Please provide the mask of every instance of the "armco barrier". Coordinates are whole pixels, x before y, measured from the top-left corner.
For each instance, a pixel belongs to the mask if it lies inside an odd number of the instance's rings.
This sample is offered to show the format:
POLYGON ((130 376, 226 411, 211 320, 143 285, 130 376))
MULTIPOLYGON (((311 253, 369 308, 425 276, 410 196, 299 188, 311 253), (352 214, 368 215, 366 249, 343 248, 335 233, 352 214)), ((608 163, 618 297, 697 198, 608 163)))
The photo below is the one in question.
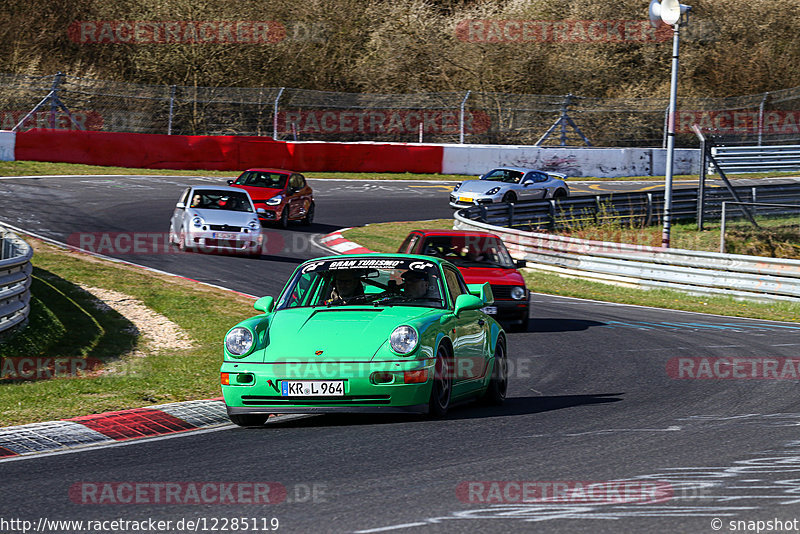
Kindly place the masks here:
MULTIPOLYGON (((712 155, 725 173, 734 172, 748 173, 753 172, 796 171, 800 170, 800 145, 775 145, 773 146, 718 146, 712 147, 712 155)), ((713 165, 709 167, 709 173, 717 172, 713 165)))
POLYGON ((33 255, 33 250, 27 243, 12 233, 6 231, 0 226, 0 335, 25 322, 29 316, 30 289, 32 270, 31 259, 33 255))
POLYGON ((758 300, 784 300, 797 301, 800 297, 800 261, 740 255, 583 240, 555 235, 520 231, 470 220, 464 216, 467 210, 459 210, 455 215, 454 228, 487 231, 500 235, 515 258, 527 260, 529 266, 563 275, 645 288, 667 288, 698 294, 728 295, 738 298, 758 300))
MULTIPOLYGON (((591 196, 578 196, 553 200, 535 200, 472 206, 463 210, 465 218, 503 227, 547 227, 551 229, 574 226, 587 221, 593 224, 628 222, 651 224, 661 220, 664 203, 664 192, 643 193, 635 192, 621 192, 591 196)), ((800 183, 786 183, 735 187, 735 191, 744 202, 781 203, 797 203, 798 208, 750 208, 754 211, 772 215, 797 215, 800 208, 800 183)), ((671 216, 672 221, 697 219, 698 189, 678 189, 673 192, 671 216)), ((723 188, 713 188, 705 191, 704 213, 706 219, 717 219, 721 217, 722 202, 735 200, 729 191, 723 188)))

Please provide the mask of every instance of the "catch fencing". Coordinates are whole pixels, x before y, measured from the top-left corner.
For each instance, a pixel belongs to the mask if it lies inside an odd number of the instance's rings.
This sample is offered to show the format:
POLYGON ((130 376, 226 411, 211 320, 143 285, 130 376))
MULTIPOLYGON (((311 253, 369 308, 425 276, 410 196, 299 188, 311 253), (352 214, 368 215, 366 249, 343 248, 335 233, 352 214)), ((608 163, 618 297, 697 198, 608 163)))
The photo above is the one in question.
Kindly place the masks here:
POLYGON ((31 261, 33 254, 32 248, 24 241, 14 234, 0 227, 0 338, 9 331, 25 323, 28 319, 30 308, 30 289, 32 273, 32 266, 31 261))
MULTIPOLYGON (((283 140, 352 142, 359 141, 449 143, 561 146, 665 147, 666 141, 668 98, 601 98, 576 95, 540 95, 469 91, 403 94, 376 94, 333 92, 281 87, 247 88, 149 85, 79 77, 60 74, 50 76, 0 75, 0 129, 26 130, 33 128, 80 129, 113 132, 195 135, 237 135, 268 136, 283 140), (37 113, 27 115, 39 103, 37 113)), ((690 128, 694 123, 723 142, 763 144, 766 140, 780 144, 800 138, 800 87, 773 92, 729 98, 679 98, 676 118, 677 146, 693 147, 698 143, 690 128)))

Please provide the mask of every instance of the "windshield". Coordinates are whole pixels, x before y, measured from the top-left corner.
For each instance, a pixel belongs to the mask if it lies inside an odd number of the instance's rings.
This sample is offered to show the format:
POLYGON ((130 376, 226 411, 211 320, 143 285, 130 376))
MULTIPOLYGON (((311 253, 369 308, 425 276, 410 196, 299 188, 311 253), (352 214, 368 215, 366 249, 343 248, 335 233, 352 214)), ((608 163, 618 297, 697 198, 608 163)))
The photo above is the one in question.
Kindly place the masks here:
POLYGON ((482 176, 481 180, 497 181, 507 183, 519 183, 524 174, 524 172, 506 169, 496 169, 482 176))
POLYGON ((441 286, 441 278, 437 267, 434 263, 412 258, 381 257, 377 258, 338 259, 310 262, 298 269, 278 300, 277 309, 301 307, 333 307, 357 305, 380 306, 421 306, 437 308, 444 308, 441 286))
POLYGON ((246 171, 238 177, 234 183, 236 185, 241 185, 253 187, 257 187, 283 189, 285 187, 288 175, 280 173, 274 173, 258 171, 246 171))
POLYGON ((514 263, 503 242, 495 236, 467 235, 465 236, 430 236, 425 239, 422 249, 423 254, 444 258, 457 266, 472 267, 486 267, 515 268, 514 263))
POLYGON ((244 212, 252 212, 253 210, 249 198, 245 192, 239 192, 212 190, 194 190, 189 208, 208 209, 244 212))

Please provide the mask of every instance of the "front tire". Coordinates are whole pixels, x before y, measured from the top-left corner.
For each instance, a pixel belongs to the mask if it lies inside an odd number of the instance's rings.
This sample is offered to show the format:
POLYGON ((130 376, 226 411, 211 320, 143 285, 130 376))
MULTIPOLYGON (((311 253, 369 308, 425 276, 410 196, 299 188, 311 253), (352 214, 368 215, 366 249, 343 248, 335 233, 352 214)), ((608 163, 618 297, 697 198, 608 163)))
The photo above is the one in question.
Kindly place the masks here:
POLYGON ((289 225, 289 208, 288 204, 287 204, 282 211, 281 216, 279 222, 279 226, 284 229, 287 229, 289 225))
POLYGON ((492 373, 488 387, 482 399, 484 404, 497 406, 502 405, 506 397, 508 381, 508 364, 504 339, 500 338, 497 343, 494 358, 492 373))
POLYGON ((445 347, 440 346, 434 367, 434 376, 429 403, 429 416, 436 418, 440 418, 445 416, 449 408, 452 394, 453 376, 453 370, 448 352, 445 347))
POLYGON ((511 192, 507 192, 502 198, 502 202, 507 203, 513 203, 517 201, 517 198, 515 193, 511 192))
POLYGON ((567 192, 563 189, 558 188, 553 194, 553 198, 556 199, 563 198, 567 198, 568 196, 567 192))
POLYGON ((229 414, 229 418, 235 425, 243 427, 249 427, 262 426, 266 421, 269 415, 253 414, 229 414))
POLYGON ((315 206, 313 202, 309 203, 309 207, 305 217, 302 220, 302 224, 306 226, 307 226, 311 225, 313 221, 314 215, 315 206))

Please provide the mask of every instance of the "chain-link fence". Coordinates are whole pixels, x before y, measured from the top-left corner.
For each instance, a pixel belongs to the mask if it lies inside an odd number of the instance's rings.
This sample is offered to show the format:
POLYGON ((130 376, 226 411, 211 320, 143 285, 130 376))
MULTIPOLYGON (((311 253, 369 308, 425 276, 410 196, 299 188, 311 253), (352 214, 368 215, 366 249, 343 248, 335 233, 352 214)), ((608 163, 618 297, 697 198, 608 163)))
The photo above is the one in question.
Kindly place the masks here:
MULTIPOLYGON (((90 79, 59 74, 40 77, 0 74, 0 113, 2 129, 55 128, 144 133, 198 135, 250 135, 292 140, 509 144, 555 146, 664 146, 668 120, 668 98, 599 98, 574 95, 536 95, 478 92, 452 92, 405 94, 359 94, 272 87, 259 88, 158 86, 90 79)), ((773 92, 729 98, 680 98, 676 118, 677 146, 696 146, 697 142, 690 125, 696 124, 725 143, 780 143, 800 140, 800 87, 773 92)))

